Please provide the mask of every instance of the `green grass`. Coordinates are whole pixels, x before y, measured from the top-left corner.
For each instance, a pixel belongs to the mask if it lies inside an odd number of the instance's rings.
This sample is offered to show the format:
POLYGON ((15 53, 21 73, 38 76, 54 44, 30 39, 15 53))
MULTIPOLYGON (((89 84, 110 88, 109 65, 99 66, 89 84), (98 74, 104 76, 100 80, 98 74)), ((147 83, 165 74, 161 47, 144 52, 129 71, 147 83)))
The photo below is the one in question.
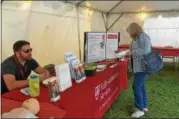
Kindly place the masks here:
MULTIPOLYGON (((165 64, 164 68, 154 76, 150 76, 147 81, 146 84, 147 84, 148 102, 149 108, 149 112, 142 117, 143 118, 174 118, 179 117, 179 68, 177 72, 176 70, 175 72, 174 67, 172 64, 165 64)), ((133 94, 132 85, 133 77, 131 73, 130 72, 128 76, 129 78, 129 88, 121 93, 121 94, 108 111, 104 116, 104 118, 130 118, 131 113, 132 113, 135 106, 134 105, 134 98, 133 94)))

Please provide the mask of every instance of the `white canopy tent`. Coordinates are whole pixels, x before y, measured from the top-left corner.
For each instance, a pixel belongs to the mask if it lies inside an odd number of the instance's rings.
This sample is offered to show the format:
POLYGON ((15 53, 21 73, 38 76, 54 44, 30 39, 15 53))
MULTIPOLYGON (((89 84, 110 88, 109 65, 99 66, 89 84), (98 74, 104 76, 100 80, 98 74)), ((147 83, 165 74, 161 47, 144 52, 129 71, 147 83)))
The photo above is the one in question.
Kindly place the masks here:
POLYGON ((126 32, 126 28, 130 23, 135 22, 139 23, 151 37, 156 42, 151 42, 155 45, 159 45, 159 41, 161 42, 162 46, 167 45, 173 45, 168 42, 162 42, 158 39, 170 40, 174 45, 179 44, 179 1, 32 1, 4 1, 2 4, 2 60, 13 54, 12 46, 15 41, 24 39, 30 42, 33 49, 33 57, 39 61, 41 65, 45 65, 51 63, 58 64, 64 62, 64 53, 68 52, 72 52, 79 57, 83 58, 84 32, 91 31, 96 31, 121 32, 121 38, 120 44, 129 44, 131 40, 129 36, 126 32), (155 36, 159 33, 157 32, 164 33, 164 37, 155 36), (161 21, 161 16, 163 16, 165 20, 165 23, 161 21), (170 30, 165 32, 160 30, 165 29, 170 30))

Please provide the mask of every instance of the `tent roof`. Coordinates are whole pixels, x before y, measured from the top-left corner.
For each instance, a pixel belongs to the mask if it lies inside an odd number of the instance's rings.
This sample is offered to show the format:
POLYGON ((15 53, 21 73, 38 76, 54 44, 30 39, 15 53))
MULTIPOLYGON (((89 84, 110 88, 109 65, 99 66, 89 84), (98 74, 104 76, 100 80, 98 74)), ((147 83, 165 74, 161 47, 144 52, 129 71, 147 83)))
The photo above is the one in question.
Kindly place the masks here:
MULTIPOLYGON (((145 12, 169 12, 174 11, 179 12, 179 1, 123 1, 95 1, 77 0, 70 0, 72 1, 67 0, 62 2, 64 2, 73 3, 71 4, 79 5, 82 7, 86 7, 92 9, 96 11, 99 11, 105 13, 128 13, 145 12)), ((5 1, 5 3, 3 2, 4 5, 13 5, 18 6, 23 1, 5 1)), ((57 4, 58 1, 47 1, 46 5, 47 4, 57 4)), ((61 4, 62 1, 61 1, 58 3, 61 4)))
POLYGON ((82 3, 79 5, 94 9, 98 11, 101 11, 106 13, 110 11, 110 13, 122 13, 139 12, 143 11, 147 12, 151 12, 151 11, 155 12, 159 11, 179 11, 179 1, 86 1, 83 0, 79 1, 67 1, 69 2, 77 4, 82 3), (111 8, 116 7, 113 9, 111 8))

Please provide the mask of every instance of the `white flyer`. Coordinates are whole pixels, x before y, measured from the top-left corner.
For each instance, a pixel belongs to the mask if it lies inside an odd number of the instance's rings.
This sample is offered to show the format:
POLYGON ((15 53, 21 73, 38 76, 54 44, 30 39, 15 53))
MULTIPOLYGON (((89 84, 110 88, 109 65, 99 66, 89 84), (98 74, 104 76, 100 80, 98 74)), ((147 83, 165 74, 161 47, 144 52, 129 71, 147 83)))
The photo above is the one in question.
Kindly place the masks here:
POLYGON ((63 63, 65 64, 56 65, 55 68, 57 79, 57 83, 59 87, 60 92, 62 92, 67 89, 71 87, 72 85, 71 77, 70 72, 69 64, 67 63, 63 63))
POLYGON ((106 59, 116 59, 116 55, 115 51, 119 50, 118 49, 119 39, 119 33, 107 33, 106 49, 106 59))

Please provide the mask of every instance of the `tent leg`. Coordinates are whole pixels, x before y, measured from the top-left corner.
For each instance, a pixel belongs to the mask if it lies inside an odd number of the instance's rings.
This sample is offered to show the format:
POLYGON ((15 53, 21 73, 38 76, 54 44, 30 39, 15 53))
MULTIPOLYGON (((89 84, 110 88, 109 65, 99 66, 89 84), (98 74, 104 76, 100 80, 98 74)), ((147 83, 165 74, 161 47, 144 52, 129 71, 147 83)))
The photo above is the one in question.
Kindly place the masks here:
POLYGON ((81 48, 80 35, 80 27, 79 14, 79 7, 76 7, 77 17, 77 25, 78 39, 78 43, 79 47, 78 45, 79 49, 79 58, 82 63, 81 54, 81 48))
POLYGON ((117 21, 123 16, 123 13, 120 14, 120 15, 113 23, 107 30, 108 31, 112 28, 117 21))
POLYGON ((124 1, 122 0, 120 1, 109 10, 106 14, 108 15, 109 14, 117 7, 124 1))
POLYGON ((108 24, 107 25, 108 21, 107 23, 107 18, 106 14, 102 13, 101 13, 103 20, 106 32, 107 32, 108 24), (105 18, 106 16, 106 20, 105 18))

